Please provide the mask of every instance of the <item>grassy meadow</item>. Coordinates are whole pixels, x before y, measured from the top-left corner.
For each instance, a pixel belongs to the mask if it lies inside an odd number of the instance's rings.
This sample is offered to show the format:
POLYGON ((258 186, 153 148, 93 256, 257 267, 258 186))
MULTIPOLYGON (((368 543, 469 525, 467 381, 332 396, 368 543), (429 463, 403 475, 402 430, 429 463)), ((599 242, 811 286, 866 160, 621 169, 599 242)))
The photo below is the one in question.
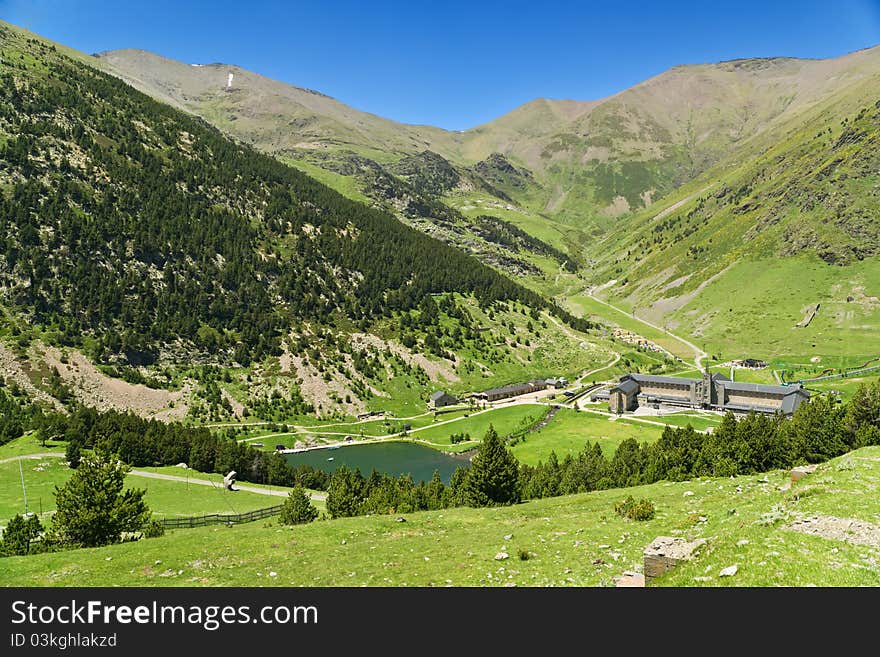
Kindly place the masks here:
POLYGON ((787 471, 731 478, 659 483, 630 489, 616 489, 527 502, 508 507, 481 509, 460 508, 410 514, 402 525, 391 515, 319 521, 304 526, 282 527, 272 520, 231 527, 211 527, 168 532, 164 537, 99 548, 3 559, 4 583, 9 586, 262 586, 611 586, 616 575, 642 569, 644 548, 658 535, 708 539, 692 560, 651 583, 658 586, 880 586, 880 573, 876 568, 880 548, 799 533, 787 529, 798 514, 826 514, 877 522, 878 506, 868 499, 880 475, 880 448, 865 448, 820 466, 819 470, 786 490, 787 471), (654 519, 639 523, 615 515, 613 505, 628 495, 652 500, 657 510, 654 519), (735 576, 720 577, 721 569, 737 564, 735 576), (494 558, 503 551, 508 559, 494 558))

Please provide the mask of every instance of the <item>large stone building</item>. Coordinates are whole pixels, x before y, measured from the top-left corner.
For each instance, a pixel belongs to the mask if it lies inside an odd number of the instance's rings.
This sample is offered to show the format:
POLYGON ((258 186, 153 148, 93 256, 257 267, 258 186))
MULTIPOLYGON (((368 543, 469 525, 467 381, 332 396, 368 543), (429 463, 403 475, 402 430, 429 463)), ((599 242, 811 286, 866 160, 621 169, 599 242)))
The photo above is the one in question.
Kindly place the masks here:
POLYGON ((495 388, 482 392, 473 394, 474 398, 490 402, 502 399, 544 390, 548 387, 546 379, 540 379, 524 383, 512 384, 495 388))
POLYGON ((799 385, 782 386, 735 382, 720 374, 710 374, 706 372, 701 379, 695 379, 639 374, 629 374, 621 377, 620 382, 609 390, 609 407, 611 411, 619 413, 636 409, 641 401, 651 404, 658 403, 670 405, 744 413, 752 411, 764 413, 782 413, 790 416, 802 402, 809 399, 809 393, 799 385))

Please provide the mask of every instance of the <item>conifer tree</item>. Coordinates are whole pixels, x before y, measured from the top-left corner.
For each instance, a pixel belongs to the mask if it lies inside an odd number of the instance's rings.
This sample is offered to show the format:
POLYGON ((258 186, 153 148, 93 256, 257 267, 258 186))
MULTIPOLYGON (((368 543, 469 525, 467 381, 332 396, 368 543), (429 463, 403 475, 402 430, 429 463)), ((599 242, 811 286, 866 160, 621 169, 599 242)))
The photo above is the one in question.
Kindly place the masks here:
POLYGON ((289 525, 310 523, 318 517, 318 511, 312 503, 309 497, 301 486, 296 486, 289 494, 288 498, 285 501, 280 516, 280 523, 289 525))
POLYGON ((465 504, 476 507, 519 503, 520 493, 518 474, 518 464, 512 453, 505 448, 493 425, 490 426, 481 443, 477 453, 472 460, 471 468, 463 484, 463 495, 465 504))

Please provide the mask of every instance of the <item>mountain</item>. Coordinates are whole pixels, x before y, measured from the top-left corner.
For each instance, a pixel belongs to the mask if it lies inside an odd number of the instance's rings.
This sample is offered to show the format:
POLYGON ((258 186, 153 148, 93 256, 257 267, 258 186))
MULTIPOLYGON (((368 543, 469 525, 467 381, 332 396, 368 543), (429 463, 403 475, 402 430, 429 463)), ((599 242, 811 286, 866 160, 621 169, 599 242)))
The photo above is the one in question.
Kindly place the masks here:
POLYGON ((514 198, 532 210, 582 225, 605 224, 603 217, 616 216, 648 205, 703 172, 739 146, 810 107, 873 75, 880 67, 880 48, 871 48, 826 61, 788 58, 742 59, 718 63, 678 66, 608 98, 592 101, 537 99, 489 123, 461 132, 399 124, 348 108, 335 100, 226 65, 192 66, 140 51, 127 50, 102 53, 97 56, 110 69, 154 96, 170 99, 228 132, 268 152, 305 158, 303 151, 351 150, 385 163, 429 149, 458 166, 471 166, 497 153, 534 174, 536 184, 514 198), (232 88, 225 87, 228 73, 234 73, 232 88))
POLYGON ((796 355, 804 359, 832 354, 856 359, 874 354, 878 348, 880 276, 876 258, 880 252, 880 193, 878 189, 880 122, 880 70, 757 136, 657 205, 632 216, 623 230, 610 233, 596 244, 592 261, 598 279, 614 279, 604 294, 637 313, 702 340, 718 353, 740 353, 744 344, 764 355, 796 355), (814 305, 820 310, 807 326, 797 326, 814 305))
MULTIPOLYGON (((587 337, 565 328, 569 337, 559 337, 552 313, 581 330, 590 328, 542 297, 456 249, 405 226, 390 215, 346 198, 301 172, 226 136, 200 119, 151 98, 46 41, 10 26, 0 26, 0 56, 4 62, 0 95, 0 302, 13 344, 0 350, 7 373, 25 373, 18 383, 69 400, 85 369, 109 389, 106 377, 118 377, 130 384, 178 391, 191 385, 203 417, 254 412, 327 413, 365 408, 369 399, 383 397, 396 372, 408 391, 405 404, 420 405, 432 386, 496 379, 490 368, 503 364, 501 377, 514 380, 556 370, 549 360, 531 354, 542 340, 581 341, 587 337), (554 321, 542 339, 538 329, 554 321)), ((587 359, 605 356, 599 348, 587 359)))

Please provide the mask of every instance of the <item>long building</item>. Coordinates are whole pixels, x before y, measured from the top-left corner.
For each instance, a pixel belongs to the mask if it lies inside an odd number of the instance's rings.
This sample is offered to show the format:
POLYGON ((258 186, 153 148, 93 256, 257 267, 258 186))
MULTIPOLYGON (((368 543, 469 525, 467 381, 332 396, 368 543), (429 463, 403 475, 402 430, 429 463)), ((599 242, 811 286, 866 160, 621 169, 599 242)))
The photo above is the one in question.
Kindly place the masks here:
POLYGON ((705 372, 701 379, 695 379, 639 374, 624 375, 616 385, 609 390, 609 410, 620 413, 637 409, 640 401, 651 404, 656 403, 679 406, 745 413, 749 412, 793 414, 799 405, 810 398, 809 392, 797 384, 785 386, 734 382, 721 374, 705 372))

